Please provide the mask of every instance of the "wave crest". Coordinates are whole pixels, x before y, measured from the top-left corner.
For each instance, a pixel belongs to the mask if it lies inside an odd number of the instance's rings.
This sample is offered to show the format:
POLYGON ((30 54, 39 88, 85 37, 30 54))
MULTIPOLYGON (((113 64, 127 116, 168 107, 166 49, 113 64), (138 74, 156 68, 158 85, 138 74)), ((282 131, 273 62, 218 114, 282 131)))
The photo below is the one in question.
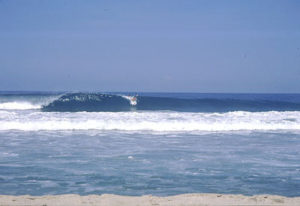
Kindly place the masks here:
POLYGON ((110 112, 123 111, 128 111, 132 108, 127 98, 117 95, 102 94, 84 93, 72 93, 70 94, 66 94, 62 96, 58 99, 43 107, 43 111, 47 111, 71 112, 86 111, 90 112, 97 111, 106 111, 110 112))

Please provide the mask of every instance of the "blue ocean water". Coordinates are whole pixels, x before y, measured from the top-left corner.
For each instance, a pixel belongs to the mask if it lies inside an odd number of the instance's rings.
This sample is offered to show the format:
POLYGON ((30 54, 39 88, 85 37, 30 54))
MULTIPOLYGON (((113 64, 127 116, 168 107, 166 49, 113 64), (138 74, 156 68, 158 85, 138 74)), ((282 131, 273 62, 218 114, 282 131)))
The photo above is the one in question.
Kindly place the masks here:
POLYGON ((0 92, 0 194, 20 195, 25 194, 37 195, 74 193, 83 195, 109 193, 127 195, 137 195, 150 194, 162 196, 186 193, 223 193, 252 195, 257 194, 274 194, 288 196, 300 196, 300 94, 207 94, 185 93, 53 93, 37 92, 0 92))

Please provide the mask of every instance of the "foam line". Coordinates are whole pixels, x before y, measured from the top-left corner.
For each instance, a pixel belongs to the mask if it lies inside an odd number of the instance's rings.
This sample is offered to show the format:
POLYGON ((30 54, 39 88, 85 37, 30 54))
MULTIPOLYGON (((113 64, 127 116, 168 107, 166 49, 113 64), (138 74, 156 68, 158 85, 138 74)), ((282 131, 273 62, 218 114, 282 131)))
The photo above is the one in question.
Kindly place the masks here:
POLYGON ((134 131, 150 131, 173 132, 200 131, 231 131, 246 130, 250 131, 255 130, 300 130, 300 112, 278 112, 274 111, 268 112, 241 112, 213 113, 194 113, 172 112, 86 112, 67 113, 55 112, 35 112, 28 114, 17 112, 0 111, 0 130, 22 130, 26 131, 47 130, 111 130, 134 131))

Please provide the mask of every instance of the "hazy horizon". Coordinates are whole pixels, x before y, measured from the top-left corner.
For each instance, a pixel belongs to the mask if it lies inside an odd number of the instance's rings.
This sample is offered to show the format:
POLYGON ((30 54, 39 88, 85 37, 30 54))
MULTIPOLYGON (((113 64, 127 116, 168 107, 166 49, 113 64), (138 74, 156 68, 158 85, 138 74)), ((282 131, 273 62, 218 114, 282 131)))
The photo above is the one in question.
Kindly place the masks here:
POLYGON ((110 91, 92 90, 1 90, 0 93, 26 93, 78 93, 127 93, 146 93, 144 94, 150 93, 148 94, 155 93, 168 93, 173 94, 171 93, 178 94, 184 93, 187 94, 235 94, 259 94, 257 95, 263 94, 261 95, 268 94, 277 94, 290 95, 288 94, 296 95, 300 94, 300 92, 252 92, 199 92, 179 91, 110 91))

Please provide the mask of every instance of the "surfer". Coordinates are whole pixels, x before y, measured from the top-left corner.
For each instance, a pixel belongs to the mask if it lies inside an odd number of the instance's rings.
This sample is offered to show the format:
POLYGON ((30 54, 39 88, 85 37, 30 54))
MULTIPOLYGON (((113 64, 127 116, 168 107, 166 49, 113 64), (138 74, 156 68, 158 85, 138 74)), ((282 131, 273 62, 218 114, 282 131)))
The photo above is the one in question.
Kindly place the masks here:
POLYGON ((132 96, 131 98, 130 96, 130 104, 132 105, 136 105, 137 103, 137 97, 136 96, 132 96))
POLYGON ((137 95, 135 96, 127 96, 123 95, 125 96, 121 96, 126 99, 131 103, 129 104, 134 106, 137 105, 137 95))

